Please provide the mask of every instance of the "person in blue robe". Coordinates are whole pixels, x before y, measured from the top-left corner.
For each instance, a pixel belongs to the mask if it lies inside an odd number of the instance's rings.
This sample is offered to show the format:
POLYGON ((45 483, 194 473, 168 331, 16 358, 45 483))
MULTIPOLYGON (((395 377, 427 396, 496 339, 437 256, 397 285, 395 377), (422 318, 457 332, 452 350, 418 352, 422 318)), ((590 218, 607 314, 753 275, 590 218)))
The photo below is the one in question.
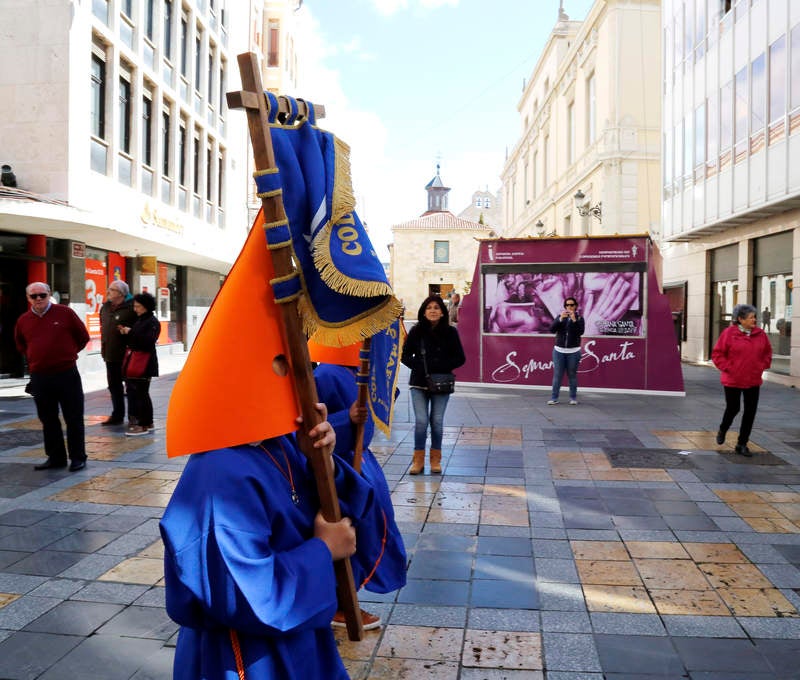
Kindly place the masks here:
MULTIPOLYGON (((343 516, 339 522, 327 523, 319 512, 320 504, 311 468, 293 436, 280 436, 262 442, 191 455, 159 525, 165 549, 166 612, 181 626, 175 651, 174 676, 175 680, 239 680, 242 675, 248 680, 343 680, 349 677, 339 656, 330 623, 338 604, 333 561, 353 555, 358 544, 354 526, 383 526, 383 512, 369 483, 342 459, 335 456, 335 481, 343 516)), ((325 421, 310 431, 314 447, 334 445, 333 428, 325 421)))
POLYGON ((356 527, 358 550, 351 560, 356 586, 377 593, 386 593, 402 588, 406 583, 407 558, 401 534, 396 524, 390 491, 380 464, 369 448, 375 429, 374 423, 365 406, 357 407, 358 389, 356 381, 356 369, 348 366, 321 363, 313 370, 319 400, 325 403, 328 411, 328 421, 336 433, 335 455, 341 457, 352 465, 356 440, 356 426, 359 421, 364 422, 363 447, 361 473, 375 492, 376 501, 384 515, 384 520, 375 525, 360 525, 356 527))

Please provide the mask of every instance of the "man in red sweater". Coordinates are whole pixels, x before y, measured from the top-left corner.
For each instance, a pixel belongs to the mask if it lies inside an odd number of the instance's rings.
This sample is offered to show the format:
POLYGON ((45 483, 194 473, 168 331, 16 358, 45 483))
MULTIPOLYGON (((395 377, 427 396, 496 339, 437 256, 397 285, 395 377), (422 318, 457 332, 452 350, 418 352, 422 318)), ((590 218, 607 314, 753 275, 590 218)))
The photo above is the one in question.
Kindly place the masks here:
POLYGON ((86 466, 84 415, 84 397, 80 375, 76 364, 78 354, 90 340, 87 329, 75 312, 67 306, 52 303, 50 287, 46 283, 35 282, 27 286, 26 293, 32 308, 18 319, 15 328, 15 340, 18 350, 27 358, 30 375, 30 391, 34 397, 38 416, 43 425, 44 443, 47 460, 35 466, 37 470, 66 467, 68 450, 71 471, 81 470, 86 466), (59 406, 67 427, 67 444, 66 449, 59 416, 59 406))

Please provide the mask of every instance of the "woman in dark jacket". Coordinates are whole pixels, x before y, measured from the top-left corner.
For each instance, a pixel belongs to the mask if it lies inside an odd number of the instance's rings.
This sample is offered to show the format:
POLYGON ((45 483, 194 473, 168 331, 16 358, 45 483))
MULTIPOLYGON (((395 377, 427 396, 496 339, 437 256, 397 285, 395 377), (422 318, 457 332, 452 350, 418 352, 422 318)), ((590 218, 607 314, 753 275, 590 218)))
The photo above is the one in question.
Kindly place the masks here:
POLYGON ((126 386, 129 397, 129 416, 137 421, 130 424, 126 431, 126 436, 140 436, 153 431, 153 407, 149 392, 151 378, 158 376, 158 363, 156 349, 156 343, 160 333, 160 325, 154 314, 156 302, 150 293, 141 293, 134 296, 133 308, 138 317, 133 326, 119 326, 119 332, 127 336, 129 349, 148 352, 150 357, 145 373, 141 378, 126 378, 126 386))
POLYGON ((770 367, 772 356, 771 344, 765 332, 757 326, 757 311, 754 306, 747 304, 739 304, 733 308, 733 323, 721 333, 712 352, 712 361, 721 372, 721 380, 725 394, 726 406, 716 439, 718 445, 724 444, 726 434, 743 401, 744 407, 735 452, 748 457, 753 455, 747 446, 756 413, 763 371, 770 367))
POLYGON ((573 297, 569 297, 564 300, 564 309, 551 325, 550 332, 556 334, 555 344, 553 352, 553 370, 554 374, 551 395, 548 405, 558 405, 561 385, 565 370, 568 376, 569 392, 569 405, 577 405, 577 371, 581 356, 581 337, 584 333, 585 325, 584 318, 577 313, 577 300, 573 297))
POLYGON ((439 296, 431 296, 424 300, 418 311, 418 322, 410 331, 403 347, 401 362, 411 369, 410 382, 410 393, 415 416, 414 455, 409 474, 416 475, 424 470, 425 448, 428 426, 431 432, 430 469, 431 473, 441 473, 441 452, 444 415, 450 394, 432 394, 428 391, 426 375, 434 373, 448 373, 465 363, 465 356, 457 330, 449 324, 448 310, 439 296))

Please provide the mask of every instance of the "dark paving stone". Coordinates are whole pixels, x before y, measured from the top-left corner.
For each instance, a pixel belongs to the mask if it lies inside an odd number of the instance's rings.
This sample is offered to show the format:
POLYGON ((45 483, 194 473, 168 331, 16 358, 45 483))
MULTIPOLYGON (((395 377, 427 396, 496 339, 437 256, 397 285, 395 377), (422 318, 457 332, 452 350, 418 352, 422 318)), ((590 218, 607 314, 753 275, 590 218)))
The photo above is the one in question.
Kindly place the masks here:
POLYGON ((659 674, 642 674, 638 673, 634 674, 622 673, 605 673, 603 676, 604 680, 686 680, 687 676, 686 674, 675 675, 659 674))
POLYGON ((614 515, 625 516, 656 516, 661 514, 657 509, 657 504, 647 500, 625 499, 612 499, 606 498, 605 502, 609 512, 614 515))
POLYGON ((407 574, 409 578, 421 579, 425 578, 434 579, 461 580, 469 580, 472 567, 472 554, 460 552, 418 550, 413 554, 407 574))
POLYGON ((704 514, 700 509, 695 502, 687 501, 655 501, 654 504, 660 515, 700 515, 704 514))
POLYGON ((4 463, 0 463, 0 478, 5 486, 12 488, 18 485, 30 489, 40 488, 49 484, 56 479, 67 477, 69 473, 66 468, 53 470, 38 471, 34 469, 34 465, 39 462, 43 462, 44 458, 36 461, 32 460, 30 464, 4 463))
MULTIPOLYGON (((82 642, 82 638, 77 636, 57 635, 29 632, 16 632, 0 644, 0 677, 6 680, 33 680, 82 642)), ((95 673, 83 677, 97 677, 95 668, 95 673)))
POLYGON ((600 494, 599 487, 583 485, 579 486, 573 485, 556 485, 556 493, 559 498, 587 498, 600 499, 600 494))
POLYGON ((11 573, 42 576, 56 576, 86 557, 86 554, 60 551, 40 550, 6 567, 5 571, 11 573))
POLYGON ((444 469, 444 476, 451 476, 474 477, 483 477, 485 473, 485 467, 458 467, 448 463, 444 469))
POLYGON ((87 530, 96 531, 104 531, 127 532, 139 526, 147 520, 147 518, 133 515, 115 514, 100 517, 85 527, 87 530))
POLYGON ((789 545, 773 544, 772 546, 778 551, 790 562, 796 566, 800 566, 800 545, 789 545))
POLYGON ((465 606, 469 603, 469 582, 463 581, 438 581, 409 579, 405 587, 399 591, 397 598, 398 603, 428 605, 465 606))
POLYGON ((718 468, 702 470, 696 470, 694 473, 700 481, 708 483, 755 484, 782 485, 792 486, 800 484, 800 473, 796 472, 794 468, 786 466, 780 469, 776 466, 758 466, 726 465, 718 468))
POLYGON ((503 537, 482 536, 478 538, 477 549, 477 554, 532 556, 532 545, 531 540, 526 538, 503 537))
POLYGON ((720 527, 705 515, 664 515, 663 519, 671 529, 675 530, 698 531, 718 531, 720 527))
POLYGON ((689 500, 688 494, 682 489, 674 487, 660 487, 656 488, 648 488, 643 490, 646 496, 652 500, 677 501, 689 500))
POLYGON ((664 449, 605 447, 604 452, 612 467, 619 468, 653 468, 676 469, 693 469, 697 466, 689 456, 682 455, 675 449, 664 449))
POLYGON ((757 651, 763 655, 777 676, 781 678, 800 678, 800 640, 755 639, 754 643, 757 651))
POLYGON ((618 635, 594 635, 597 650, 604 673, 622 673, 631 674, 635 677, 640 677, 657 671, 659 675, 685 677, 685 669, 680 657, 672 645, 670 638, 637 636, 634 644, 630 636, 618 635))
POLYGON ((19 550, 32 552, 41 549, 71 533, 73 529, 61 527, 44 527, 32 526, 34 527, 21 528, 0 538, 0 550, 19 550))
POLYGON ((49 545, 48 550, 58 551, 61 550, 70 552, 93 553, 122 535, 115 532, 89 531, 79 530, 49 545))
POLYGON ((19 527, 26 527, 31 526, 46 519, 58 514, 52 511, 47 511, 27 509, 16 509, 0 515, 0 525, 14 526, 19 527))
POLYGON ((631 487, 615 487, 611 486, 605 487, 597 487, 598 495, 607 501, 612 500, 625 500, 629 499, 640 500, 648 500, 647 492, 650 490, 631 487))
POLYGON ((82 642, 47 672, 40 676, 38 680, 75 680, 79 679, 128 680, 140 669, 148 665, 148 660, 162 648, 162 641, 123 637, 95 635, 82 642), (102 669, 102 675, 98 675, 98 669, 102 669))
POLYGON ((578 514, 587 512, 602 513, 607 513, 606 503, 602 499, 596 498, 573 497, 566 500, 561 500, 560 505, 562 513, 565 517, 572 514, 578 514))
POLYGON ((29 552, 0 550, 0 571, 3 571, 7 567, 24 558, 33 554, 29 552))
POLYGON ((172 680, 173 676, 174 649, 162 648, 154 654, 143 660, 143 666, 132 676, 130 680, 172 680))
POLYGON ((166 641, 178 630, 179 626, 169 619, 164 609, 151 607, 129 606, 110 620, 98 630, 98 635, 116 635, 130 637, 157 639, 166 641))
POLYGON ((585 512, 587 513, 574 513, 569 516, 564 518, 564 527, 568 529, 615 529, 611 517, 605 514, 593 513, 585 512))
POLYGON ((513 609, 540 609, 539 597, 533 582, 526 583, 517 581, 505 581, 474 579, 472 583, 472 591, 470 601, 471 607, 513 609))
POLYGON ((754 646, 750 640, 710 638, 674 638, 673 643, 686 667, 690 672, 697 671, 714 671, 761 672, 770 669, 764 657, 754 646))
POLYGON ((17 428, 0 432, 0 449, 7 450, 18 447, 29 447, 42 444, 43 440, 43 435, 41 430, 17 428))
POLYGON ((97 519, 98 515, 89 513, 71 512, 57 512, 46 518, 39 523, 43 526, 57 526, 75 528, 81 528, 97 519))
POLYGON ((117 604, 73 601, 64 601, 26 626, 23 631, 52 633, 56 634, 89 636, 123 609, 122 605, 117 604))
POLYGON ((534 563, 532 557, 493 555, 477 555, 475 562, 474 579, 494 579, 498 580, 532 582, 535 575, 534 563))
POLYGON ((36 490, 39 486, 29 486, 18 484, 12 485, 4 484, 0 484, 0 498, 9 499, 18 498, 36 490))
POLYGON ((738 465, 757 466, 764 466, 787 465, 787 460, 775 455, 768 451, 763 451, 755 452, 754 456, 750 457, 718 451, 718 454, 726 463, 738 465))
POLYGON ((655 530, 667 530, 670 528, 667 524, 661 517, 641 516, 618 516, 614 515, 612 519, 615 526, 622 529, 655 530))

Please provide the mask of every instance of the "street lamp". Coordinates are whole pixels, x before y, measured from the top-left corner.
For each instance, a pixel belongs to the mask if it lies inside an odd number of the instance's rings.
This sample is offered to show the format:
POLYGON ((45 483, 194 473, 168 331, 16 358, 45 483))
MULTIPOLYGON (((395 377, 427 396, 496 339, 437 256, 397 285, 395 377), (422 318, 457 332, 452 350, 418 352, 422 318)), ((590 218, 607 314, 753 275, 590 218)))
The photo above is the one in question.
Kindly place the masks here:
POLYGON ((540 218, 535 224, 536 229, 539 236, 543 236, 544 224, 540 218))
POLYGON ((586 200, 586 197, 580 188, 574 195, 575 206, 578 213, 581 217, 586 217, 590 215, 596 218, 602 224, 602 202, 599 202, 593 206, 589 205, 590 201, 586 200))

